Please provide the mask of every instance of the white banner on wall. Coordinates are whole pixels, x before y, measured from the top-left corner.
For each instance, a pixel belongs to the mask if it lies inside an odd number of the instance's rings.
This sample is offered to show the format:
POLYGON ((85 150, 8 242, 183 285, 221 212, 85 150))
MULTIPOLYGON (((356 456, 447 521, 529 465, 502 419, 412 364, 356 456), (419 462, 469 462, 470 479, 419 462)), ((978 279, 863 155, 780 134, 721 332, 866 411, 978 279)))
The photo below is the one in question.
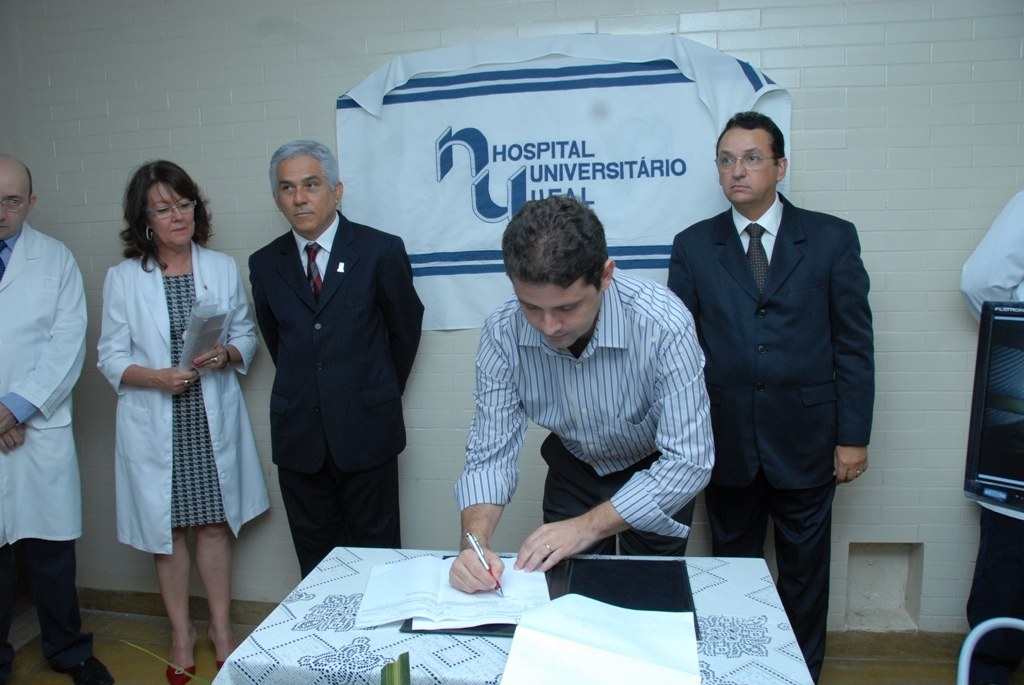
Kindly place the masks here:
POLYGON ((412 261, 416 287, 426 306, 424 329, 474 328, 513 293, 501 262, 500 240, 508 221, 525 201, 555 194, 570 194, 591 205, 605 226, 610 254, 619 268, 637 270, 664 283, 672 239, 677 232, 726 208, 714 163, 715 143, 726 121, 738 111, 758 110, 772 117, 788 139, 791 105, 788 93, 750 65, 704 45, 675 35, 651 36, 576 35, 468 45, 397 56, 337 100, 337 133, 340 169, 345 188, 342 208, 348 218, 402 236, 412 261))

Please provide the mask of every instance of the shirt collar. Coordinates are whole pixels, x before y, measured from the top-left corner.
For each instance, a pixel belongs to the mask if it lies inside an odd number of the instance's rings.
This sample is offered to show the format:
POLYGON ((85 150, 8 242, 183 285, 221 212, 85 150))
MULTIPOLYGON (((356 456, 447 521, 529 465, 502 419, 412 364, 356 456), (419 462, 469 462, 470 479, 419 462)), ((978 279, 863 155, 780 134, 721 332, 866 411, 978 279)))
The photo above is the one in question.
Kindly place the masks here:
POLYGON ((609 286, 603 293, 602 301, 598 316, 598 321, 594 336, 595 345, 603 347, 618 348, 626 348, 628 344, 626 326, 621 323, 625 320, 625 309, 621 299, 615 273, 613 273, 613 277, 609 286), (621 322, 611 326, 609 322, 621 322))
POLYGON ((316 242, 320 247, 322 252, 329 254, 333 245, 340 221, 339 213, 335 212, 334 219, 328 228, 318 237, 313 241, 306 239, 292 229, 292 233, 298 247, 300 254, 303 254, 307 244, 311 242, 316 242))
MULTIPOLYGON (((623 321, 624 311, 616 282, 616 276, 613 272, 612 281, 602 294, 601 304, 598 312, 596 326, 591 340, 587 348, 597 347, 626 348, 627 344, 625 327, 621 325, 608 325, 608 321, 623 321)), ((525 326, 525 333, 519 342, 520 346, 545 348, 552 353, 572 357, 571 353, 566 350, 559 350, 548 344, 541 333, 528 323, 520 307, 517 315, 521 317, 525 326)), ((587 356, 584 351, 580 358, 587 356)))
POLYGON ((733 207, 731 211, 734 225, 738 233, 742 233, 750 223, 756 223, 762 226, 766 232, 773 236, 777 236, 781 223, 783 207, 778 193, 776 193, 774 202, 762 216, 753 220, 748 219, 733 207))
POLYGON ((24 229, 24 225, 16 232, 8 237, 3 239, 6 244, 8 249, 12 251, 16 243, 20 237, 24 229))

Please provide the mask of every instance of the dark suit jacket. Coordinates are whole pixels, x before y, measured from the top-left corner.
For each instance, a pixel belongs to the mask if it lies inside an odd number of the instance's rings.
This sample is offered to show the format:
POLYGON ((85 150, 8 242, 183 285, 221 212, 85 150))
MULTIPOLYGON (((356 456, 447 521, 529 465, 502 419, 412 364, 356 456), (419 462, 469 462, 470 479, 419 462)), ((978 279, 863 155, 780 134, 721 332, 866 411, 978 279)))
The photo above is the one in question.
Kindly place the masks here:
POLYGON ((668 284, 692 312, 706 360, 705 370, 716 449, 712 482, 729 487, 748 486, 761 467, 770 484, 780 489, 819 487, 833 477, 835 445, 868 445, 870 435, 874 394, 873 332, 868 300, 869 280, 860 257, 860 246, 854 225, 830 215, 799 209, 782 197, 784 207, 763 297, 759 294, 729 210, 686 229, 674 238, 668 284))
POLYGON ((401 238, 348 220, 339 213, 339 224, 319 300, 315 300, 303 269, 292 232, 286 233, 252 255, 248 261, 257 322, 277 368, 270 403, 273 462, 279 466, 303 473, 315 473, 322 467, 327 449, 342 471, 364 470, 394 458, 406 445, 401 396, 412 367, 420 338, 423 307, 413 287, 411 266, 401 238))

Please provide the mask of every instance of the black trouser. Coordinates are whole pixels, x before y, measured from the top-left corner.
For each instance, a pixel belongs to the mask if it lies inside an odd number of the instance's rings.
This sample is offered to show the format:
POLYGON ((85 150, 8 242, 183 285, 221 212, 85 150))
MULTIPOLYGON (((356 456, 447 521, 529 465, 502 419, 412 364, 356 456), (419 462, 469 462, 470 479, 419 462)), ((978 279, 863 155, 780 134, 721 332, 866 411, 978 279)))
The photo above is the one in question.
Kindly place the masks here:
POLYGON ((324 466, 318 473, 304 474, 279 467, 278 476, 283 500, 302 576, 307 576, 328 553, 338 546, 401 548, 401 538, 397 457, 386 461, 382 465, 362 471, 346 472, 339 470, 329 454, 324 466))
MULTIPOLYGON (((1020 580, 1024 574, 1024 521, 982 508, 980 522, 980 536, 974 575, 967 606, 967 618, 972 628, 987 619, 998 617, 1024 618, 1024 583, 1020 580)), ((1005 684, 1014 670, 1020 665, 1024 654, 1024 633, 1015 629, 999 629, 988 633, 978 642, 971 661, 970 678, 987 683, 1005 684)))
POLYGON ((66 669, 79 663, 92 655, 92 634, 81 632, 81 622, 76 585, 75 540, 55 541, 27 538, 0 547, 0 682, 9 679, 14 651, 8 640, 12 620, 13 594, 15 575, 14 544, 24 552, 29 583, 35 603, 40 626, 43 655, 51 666, 66 669))
MULTIPOLYGON (((604 476, 598 475, 592 467, 576 458, 555 434, 550 434, 542 444, 541 455, 549 467, 544 487, 543 504, 544 523, 549 523, 579 516, 610 499, 636 472, 646 469, 661 455, 658 451, 627 469, 604 476)), ((628 555, 651 555, 684 556, 688 539, 671 537, 630 529, 618 535, 619 552, 628 555)), ((600 541, 585 553, 616 554, 616 535, 600 541)), ((691 524, 696 501, 692 500, 671 518, 687 526, 691 524)))
POLYGON ((777 489, 772 487, 761 471, 750 485, 734 488, 710 484, 704 492, 712 536, 713 556, 763 558, 768 518, 772 519, 778 575, 777 589, 814 682, 818 682, 825 652, 831 557, 831 510, 836 484, 834 478, 821 486, 805 489, 777 489))

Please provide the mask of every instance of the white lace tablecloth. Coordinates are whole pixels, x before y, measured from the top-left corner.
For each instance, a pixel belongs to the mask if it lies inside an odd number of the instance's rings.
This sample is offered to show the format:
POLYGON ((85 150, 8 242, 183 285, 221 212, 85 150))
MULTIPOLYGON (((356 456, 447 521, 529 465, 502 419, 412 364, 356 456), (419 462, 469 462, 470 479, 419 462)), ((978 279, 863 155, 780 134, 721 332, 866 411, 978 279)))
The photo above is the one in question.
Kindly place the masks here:
MULTIPOLYGON (((358 548, 337 548, 308 575, 230 656, 213 685, 379 685, 381 666, 409 651, 413 684, 482 685, 499 683, 512 639, 399 632, 397 623, 370 629, 354 629, 355 615, 372 566, 421 555, 441 555, 445 552, 358 548)), ((766 565, 762 559, 686 557, 702 640, 698 645, 703 685, 811 685, 811 680, 766 565)))

